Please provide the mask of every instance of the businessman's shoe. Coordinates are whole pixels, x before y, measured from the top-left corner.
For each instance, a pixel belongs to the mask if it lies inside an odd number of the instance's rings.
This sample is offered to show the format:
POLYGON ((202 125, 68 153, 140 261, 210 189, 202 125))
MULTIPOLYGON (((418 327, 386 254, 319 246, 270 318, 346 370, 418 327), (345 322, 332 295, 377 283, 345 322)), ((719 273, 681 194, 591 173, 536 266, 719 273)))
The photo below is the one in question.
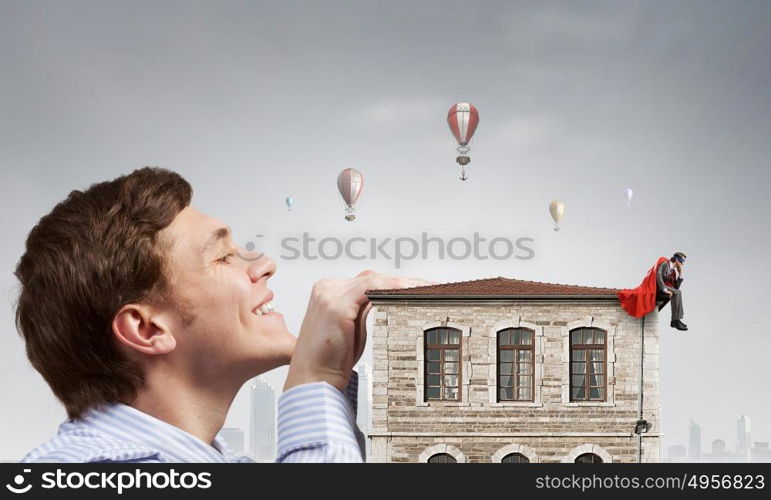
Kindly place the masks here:
POLYGON ((671 322, 670 326, 678 330, 683 331, 687 331, 688 329, 687 325, 686 325, 679 320, 675 320, 671 322))

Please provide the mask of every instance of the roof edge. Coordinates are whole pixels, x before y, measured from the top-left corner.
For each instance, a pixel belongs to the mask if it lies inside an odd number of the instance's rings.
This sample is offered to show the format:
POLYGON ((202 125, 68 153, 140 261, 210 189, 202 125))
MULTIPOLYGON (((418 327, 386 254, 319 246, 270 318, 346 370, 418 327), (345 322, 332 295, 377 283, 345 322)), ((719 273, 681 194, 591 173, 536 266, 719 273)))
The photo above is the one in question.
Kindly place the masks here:
POLYGON ((490 295, 451 295, 429 294, 394 294, 382 295, 376 294, 370 295, 368 291, 366 294, 371 300, 447 300, 474 300, 479 301, 509 299, 528 300, 573 300, 577 299, 596 300, 618 300, 618 296, 614 294, 591 295, 587 294, 543 295, 508 295, 504 294, 490 295))

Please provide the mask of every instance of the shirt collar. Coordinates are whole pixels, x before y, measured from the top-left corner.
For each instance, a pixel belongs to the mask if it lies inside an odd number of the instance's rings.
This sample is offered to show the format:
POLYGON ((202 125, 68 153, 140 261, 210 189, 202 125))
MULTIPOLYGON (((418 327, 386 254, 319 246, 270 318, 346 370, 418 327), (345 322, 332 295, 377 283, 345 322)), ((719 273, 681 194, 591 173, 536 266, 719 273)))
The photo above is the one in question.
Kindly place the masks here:
POLYGON ((84 426, 92 428, 96 427, 101 433, 117 439, 156 450, 171 461, 186 462, 228 462, 233 460, 232 454, 220 436, 216 437, 211 445, 206 443, 182 429, 125 404, 117 403, 88 411, 77 424, 69 421, 61 426, 73 425, 84 426))

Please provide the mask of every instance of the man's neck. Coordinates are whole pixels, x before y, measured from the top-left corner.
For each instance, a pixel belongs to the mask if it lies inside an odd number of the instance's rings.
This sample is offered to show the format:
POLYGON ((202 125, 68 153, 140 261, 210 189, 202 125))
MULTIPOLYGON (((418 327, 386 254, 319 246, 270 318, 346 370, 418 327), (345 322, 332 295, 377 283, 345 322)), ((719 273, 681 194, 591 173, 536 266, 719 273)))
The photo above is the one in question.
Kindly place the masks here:
POLYGON ((129 405, 145 413, 181 429, 211 446, 216 435, 223 426, 230 407, 240 387, 237 383, 227 387, 220 386, 214 387, 195 386, 163 373, 156 372, 146 377, 146 384, 138 391, 137 396, 129 405))

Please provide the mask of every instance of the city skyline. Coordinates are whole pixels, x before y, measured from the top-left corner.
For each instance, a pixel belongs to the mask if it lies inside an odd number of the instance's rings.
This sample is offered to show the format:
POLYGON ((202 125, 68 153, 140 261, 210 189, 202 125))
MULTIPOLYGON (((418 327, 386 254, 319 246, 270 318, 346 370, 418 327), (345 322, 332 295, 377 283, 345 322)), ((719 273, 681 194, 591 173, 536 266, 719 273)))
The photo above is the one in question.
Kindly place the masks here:
POLYGON ((274 461, 276 454, 276 414, 277 400, 279 396, 272 385, 258 375, 247 382, 237 396, 233 406, 227 416, 225 424, 220 434, 234 453, 247 456, 258 462, 274 461))
MULTIPOLYGON (((276 437, 277 433, 275 412, 280 394, 275 391, 272 386, 258 376, 248 382, 250 401, 249 409, 250 415, 250 424, 247 430, 237 427, 223 427, 220 433, 233 452, 246 455, 257 461, 272 461, 276 454, 276 437), (249 443, 248 450, 245 445, 247 438, 249 443), (273 405, 268 404, 272 397, 273 405), (269 420, 273 422, 272 426, 268 424, 269 420)), ((354 368, 359 374, 357 409, 357 424, 366 437, 371 425, 371 381, 372 367, 366 363, 361 363, 354 368)), ((368 439, 366 439, 366 452, 368 457, 371 446, 368 439)), ((228 416, 228 421, 233 421, 235 411, 228 416)))
POLYGON ((751 420, 749 416, 741 414, 736 421, 736 439, 730 447, 731 442, 719 436, 705 439, 702 434, 702 428, 692 417, 689 422, 689 442, 687 447, 682 444, 671 444, 666 448, 665 461, 683 461, 686 457, 691 461, 720 462, 771 462, 771 450, 769 450, 769 441, 765 435, 762 439, 753 438, 751 432, 751 420), (708 444, 709 453, 703 452, 705 440, 708 444))

